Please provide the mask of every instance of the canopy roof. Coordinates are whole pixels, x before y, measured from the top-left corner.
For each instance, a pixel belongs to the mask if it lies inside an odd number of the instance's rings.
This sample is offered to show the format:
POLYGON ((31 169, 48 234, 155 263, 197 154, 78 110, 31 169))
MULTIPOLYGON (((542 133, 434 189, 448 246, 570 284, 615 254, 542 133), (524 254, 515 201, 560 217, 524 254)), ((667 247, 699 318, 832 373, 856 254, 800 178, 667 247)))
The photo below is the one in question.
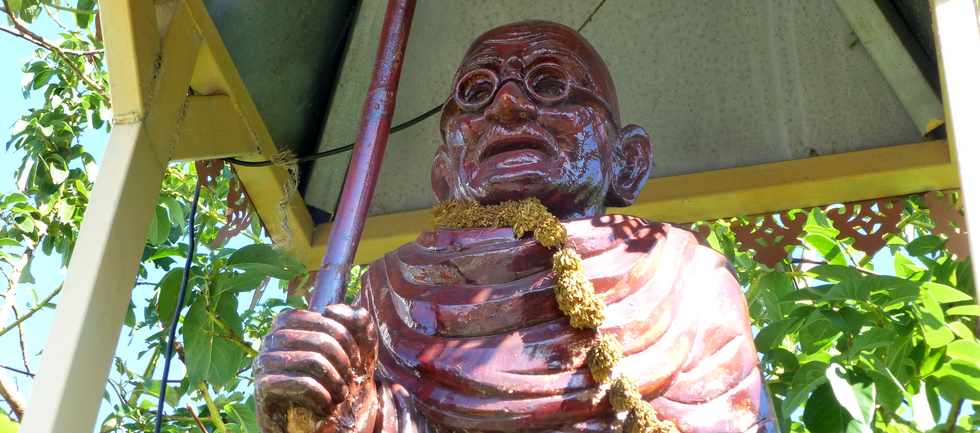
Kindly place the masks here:
MULTIPOLYGON (((921 133, 835 2, 799 2, 753 1, 726 8, 713 1, 682 2, 638 0, 608 1, 596 10, 598 1, 476 1, 420 2, 414 18, 398 99, 395 123, 412 118, 444 101, 463 52, 477 35, 497 25, 525 19, 550 19, 581 30, 608 63, 619 92, 623 121, 639 124, 651 131, 657 164, 654 176, 670 176, 846 152, 920 141, 921 133)), ((429 184, 429 165, 439 140, 437 115, 391 138, 371 211, 380 214, 430 207, 433 199, 429 184)), ((373 63, 384 1, 365 1, 358 17, 318 148, 323 151, 349 143, 354 138, 373 63)), ((897 2, 896 27, 909 34, 906 49, 920 60, 930 86, 936 78, 927 0, 897 2)), ((308 175, 304 195, 307 204, 332 213, 342 187, 349 153, 315 163, 308 175)), ((933 89, 933 102, 939 107, 938 93, 933 89)))
MULTIPOLYGON (((653 219, 681 222, 956 187, 957 180, 949 152, 943 138, 942 111, 928 0, 806 2, 754 1, 723 7, 709 0, 678 2, 659 0, 577 1, 572 0, 419 2, 413 20, 393 124, 409 120, 443 102, 464 50, 477 35, 495 26, 525 19, 550 19, 581 30, 605 59, 617 85, 623 122, 641 124, 651 132, 657 168, 638 204, 627 212, 653 219)), ((258 1, 205 0, 209 14, 275 146, 302 155, 343 146, 355 139, 387 0, 289 2, 274 9, 258 1)), ((362 262, 412 237, 428 223, 427 209, 435 201, 430 189, 430 163, 439 139, 437 115, 391 136, 370 214, 387 216, 369 219, 358 256, 362 262)), ((309 262, 315 264, 343 185, 349 151, 301 166, 301 202, 290 204, 290 215, 314 242, 309 262)), ((250 180, 251 170, 239 172, 263 220, 269 227, 279 186, 250 180)))

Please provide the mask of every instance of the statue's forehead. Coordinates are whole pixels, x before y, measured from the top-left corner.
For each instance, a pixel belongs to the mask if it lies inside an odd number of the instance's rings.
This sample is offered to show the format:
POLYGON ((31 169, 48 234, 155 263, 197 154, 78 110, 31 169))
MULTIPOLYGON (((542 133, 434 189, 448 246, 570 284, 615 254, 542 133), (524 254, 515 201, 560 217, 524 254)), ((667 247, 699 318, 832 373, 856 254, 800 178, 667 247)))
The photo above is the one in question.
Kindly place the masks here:
POLYGON ((549 55, 574 62, 575 66, 590 74, 600 65, 594 65, 594 54, 589 46, 584 43, 580 36, 568 30, 538 26, 516 26, 495 29, 479 37, 471 46, 464 59, 463 64, 484 62, 490 59, 505 60, 512 57, 526 58, 544 55, 549 55))

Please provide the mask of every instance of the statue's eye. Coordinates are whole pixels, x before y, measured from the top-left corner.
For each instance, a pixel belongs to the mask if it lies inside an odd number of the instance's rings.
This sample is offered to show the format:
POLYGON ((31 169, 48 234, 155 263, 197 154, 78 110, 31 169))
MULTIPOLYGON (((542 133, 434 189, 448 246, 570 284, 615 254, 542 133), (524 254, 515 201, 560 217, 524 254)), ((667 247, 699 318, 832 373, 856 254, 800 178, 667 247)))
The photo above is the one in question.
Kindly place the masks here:
POLYGON ((568 76, 558 65, 544 64, 535 67, 527 74, 527 84, 529 88, 537 97, 546 101, 556 101, 563 98, 567 95, 569 88, 568 76))
POLYGON ((490 101, 496 88, 497 82, 496 76, 489 71, 485 70, 475 70, 466 74, 458 81, 456 89, 455 97, 460 105, 467 109, 476 109, 490 101))

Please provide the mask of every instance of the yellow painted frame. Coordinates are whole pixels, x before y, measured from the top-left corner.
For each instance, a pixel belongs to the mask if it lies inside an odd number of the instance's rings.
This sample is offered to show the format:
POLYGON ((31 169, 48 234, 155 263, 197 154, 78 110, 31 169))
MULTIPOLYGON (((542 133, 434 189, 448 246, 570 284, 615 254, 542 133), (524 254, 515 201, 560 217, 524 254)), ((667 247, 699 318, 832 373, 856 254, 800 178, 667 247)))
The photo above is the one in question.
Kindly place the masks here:
MULTIPOLYGON (((944 140, 884 147, 868 150, 684 175, 655 178, 650 181, 634 205, 617 211, 646 218, 650 220, 678 223, 779 211, 789 209, 955 188, 959 186, 955 163, 951 161, 948 146, 944 140)), ((401 244, 412 241, 420 232, 431 228, 431 211, 420 210, 368 217, 356 257, 357 263, 369 263, 401 244)), ((303 261, 313 270, 318 266, 329 234, 329 224, 316 227, 314 245, 303 261)))

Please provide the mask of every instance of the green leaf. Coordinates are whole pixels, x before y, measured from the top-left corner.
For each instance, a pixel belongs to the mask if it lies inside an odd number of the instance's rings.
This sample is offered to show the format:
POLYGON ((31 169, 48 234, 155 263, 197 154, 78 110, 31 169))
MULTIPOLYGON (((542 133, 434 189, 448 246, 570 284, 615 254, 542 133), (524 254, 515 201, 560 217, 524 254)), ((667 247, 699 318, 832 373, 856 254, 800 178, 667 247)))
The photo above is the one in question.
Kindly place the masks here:
POLYGON ((19 242, 12 238, 0 238, 0 247, 15 247, 20 246, 19 242))
POLYGON ((946 241, 941 237, 933 235, 927 235, 916 238, 906 246, 906 249, 911 256, 924 256, 936 252, 942 248, 946 241))
POLYGON ((756 293, 758 298, 760 298, 766 309, 766 314, 769 319, 774 320, 780 319, 785 315, 782 306, 784 296, 795 290, 792 279, 785 272, 769 272, 758 280, 756 293))
POLYGON ((186 257, 188 251, 186 244, 179 244, 181 245, 170 246, 162 248, 157 249, 148 257, 145 259, 150 261, 164 258, 173 257, 186 257))
POLYGON ((791 323, 792 322, 788 319, 770 323, 757 333, 754 340, 756 347, 762 350, 775 347, 782 341, 791 323))
POLYGON ((892 345, 898 337, 897 332, 889 328, 870 328, 855 338, 847 352, 846 357, 851 358, 864 351, 892 345))
POLYGON ((820 208, 814 208, 808 213, 806 222, 804 226, 804 231, 809 234, 818 234, 834 240, 839 235, 839 231, 833 227, 832 223, 820 208))
POLYGON ((893 256, 895 272, 897 277, 901 278, 910 279, 917 276, 925 270, 919 266, 909 258, 900 252, 895 252, 893 256))
POLYGON ((95 0, 78 0, 76 8, 80 11, 84 11, 75 14, 77 26, 83 29, 87 28, 91 21, 93 14, 91 13, 86 13, 94 10, 95 0))
POLYGON ((165 196, 160 198, 163 204, 169 211, 172 224, 178 226, 185 226, 188 222, 185 213, 185 209, 174 197, 165 196))
POLYGON ((781 411, 784 418, 789 418, 798 407, 806 401, 811 392, 821 385, 827 383, 825 372, 827 368, 827 364, 823 362, 816 361, 803 364, 793 377, 792 384, 781 407, 781 411))
POLYGON ((224 296, 213 306, 206 305, 207 297, 199 296, 188 311, 181 331, 185 346, 187 372, 190 383, 194 386, 204 380, 217 388, 229 383, 234 377, 246 354, 241 348, 225 337, 224 330, 211 318, 211 314, 215 315, 228 327, 240 334, 241 319, 237 314, 237 302, 235 296, 224 296))
POLYGON ((128 306, 126 315, 124 319, 124 325, 130 328, 135 327, 136 323, 135 310, 134 312, 135 306, 131 300, 128 306))
POLYGON ((33 233, 35 230, 35 224, 34 219, 29 216, 22 216, 16 220, 16 224, 18 228, 23 232, 29 234, 33 233))
POLYGON ((837 402, 830 385, 825 383, 816 388, 807 401, 802 418, 802 420, 810 432, 815 433, 839 433, 844 431, 851 418, 847 413, 837 402))
POLYGON ((930 292, 922 291, 919 298, 921 305, 918 309, 921 316, 920 324, 922 325, 926 344, 930 347, 942 347, 954 340, 955 337, 951 330, 945 326, 945 318, 940 304, 935 299, 930 292))
POLYGON ((966 301, 972 301, 972 297, 955 288, 942 284, 934 282, 927 282, 922 284, 922 288, 930 293, 934 299, 940 303, 950 303, 966 301))
POLYGON ((148 237, 148 242, 153 245, 158 245, 166 241, 169 235, 171 226, 167 210, 163 207, 158 205, 155 209, 155 214, 153 219, 151 222, 148 237))
POLYGON ((19 424, 15 422, 9 418, 4 414, 0 413, 0 433, 17 433, 19 429, 19 424))
POLYGON ((846 409, 853 419, 859 423, 859 432, 864 433, 872 433, 871 427, 875 411, 875 404, 876 394, 874 384, 868 385, 858 383, 852 384, 840 375, 845 371, 839 364, 831 364, 826 371, 826 375, 835 396, 839 404, 846 409))
POLYGON ((974 316, 980 316, 980 305, 972 304, 968 305, 955 306, 950 308, 945 311, 947 315, 974 316))
POLYGON ((254 290, 260 286, 268 277, 259 272, 246 272, 242 273, 234 272, 220 274, 217 278, 217 293, 222 294, 228 292, 234 293, 254 290))
POLYGON ((262 275, 284 280, 288 280, 299 275, 305 271, 302 264, 290 254, 277 250, 270 245, 262 244, 252 244, 244 247, 234 252, 228 260, 229 266, 248 272, 257 272, 262 275))
POLYGON ((22 10, 22 0, 7 0, 7 5, 10 9, 13 14, 19 16, 22 10))
POLYGON ((973 400, 980 400, 980 366, 976 361, 970 362, 962 362, 957 360, 953 360, 945 364, 939 369, 932 374, 938 380, 939 390, 948 401, 954 401, 960 398, 965 398, 973 400))
POLYGON ((158 316, 161 323, 164 328, 169 328, 176 306, 183 273, 183 268, 174 268, 167 272, 160 280, 157 285, 158 296, 157 309, 158 316))
POLYGON ((832 265, 846 265, 846 259, 838 244, 834 239, 819 233, 807 234, 803 239, 805 243, 815 250, 832 265))
POLYGON ((819 352, 823 352, 825 348, 842 334, 836 327, 832 326, 832 321, 820 311, 814 311, 806 320, 798 334, 799 341, 804 353, 809 354, 819 352))
POLYGON ((255 405, 254 400, 251 396, 244 404, 229 404, 225 405, 224 410, 238 425, 241 433, 262 433, 257 422, 256 414, 254 409, 255 405))
POLYGON ((969 363, 980 364, 980 343, 975 341, 961 340, 957 340, 946 346, 946 355, 951 357, 953 359, 963 361, 969 363))
POLYGON ((35 279, 32 274, 33 255, 26 263, 18 280, 18 284, 32 284, 36 283, 35 279))
POLYGON ((861 272, 854 268, 849 266, 833 265, 817 265, 806 272, 823 281, 832 282, 838 282, 850 279, 854 279, 861 278, 861 272))
POLYGON ((966 325, 960 321, 952 321, 947 323, 947 327, 958 337, 962 339, 968 340, 972 340, 975 338, 972 330, 966 325))
POLYGON ((854 300, 863 301, 869 299, 871 286, 867 284, 869 280, 859 275, 844 278, 843 280, 831 287, 824 297, 825 300, 854 300))

